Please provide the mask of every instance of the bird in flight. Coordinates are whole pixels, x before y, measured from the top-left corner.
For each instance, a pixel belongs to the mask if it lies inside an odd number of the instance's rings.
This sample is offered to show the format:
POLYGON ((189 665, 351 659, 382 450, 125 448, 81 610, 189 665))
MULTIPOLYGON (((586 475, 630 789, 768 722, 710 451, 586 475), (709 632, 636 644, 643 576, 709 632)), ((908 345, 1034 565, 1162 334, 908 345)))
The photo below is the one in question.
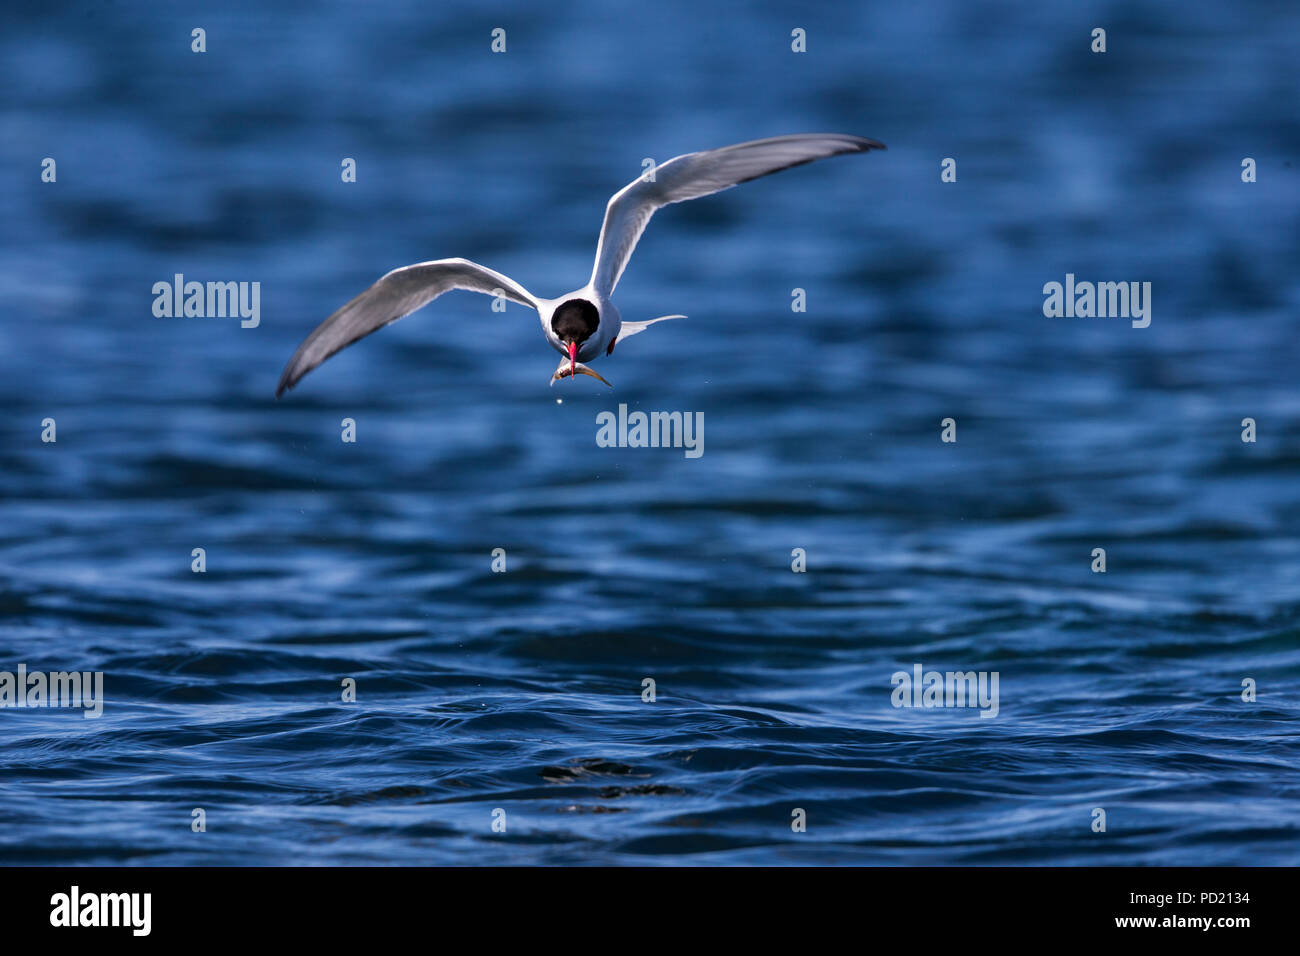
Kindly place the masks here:
POLYGON ((844 134, 799 134, 762 139, 676 157, 643 174, 614 195, 607 205, 591 277, 584 287, 555 299, 537 298, 509 277, 460 257, 410 264, 388 273, 321 323, 302 343, 288 362, 277 385, 277 398, 330 356, 374 331, 417 310, 449 290, 468 290, 506 298, 537 310, 547 342, 563 356, 550 381, 583 374, 611 384, 584 364, 612 352, 616 344, 658 322, 685 316, 671 315, 640 321, 624 321, 610 299, 632 253, 653 213, 665 205, 703 197, 760 177, 831 156, 886 148, 875 140, 844 134))

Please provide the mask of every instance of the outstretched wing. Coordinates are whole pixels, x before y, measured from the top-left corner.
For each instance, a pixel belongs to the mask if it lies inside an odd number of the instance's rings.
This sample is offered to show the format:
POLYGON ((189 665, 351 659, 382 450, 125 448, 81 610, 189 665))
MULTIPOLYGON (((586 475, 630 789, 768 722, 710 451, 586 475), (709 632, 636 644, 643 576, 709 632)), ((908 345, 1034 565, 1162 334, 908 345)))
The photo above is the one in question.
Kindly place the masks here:
POLYGON ((612 197, 607 206, 591 280, 592 287, 603 295, 611 295, 640 237, 653 213, 664 205, 706 196, 750 180, 829 156, 883 149, 884 145, 874 140, 843 134, 801 134, 757 140, 713 150, 681 155, 655 168, 654 181, 635 180, 612 197))
POLYGON ((622 321, 618 335, 617 342, 622 342, 634 335, 638 334, 650 326, 662 321, 688 317, 680 314, 673 314, 647 320, 635 321, 622 321))
POLYGON ((286 365, 276 390, 276 398, 292 387, 305 375, 338 351, 376 330, 419 309, 445 292, 457 289, 474 291, 492 295, 499 291, 513 301, 536 309, 536 301, 525 289, 504 275, 462 258, 454 258, 414 264, 391 271, 320 324, 302 343, 286 365))

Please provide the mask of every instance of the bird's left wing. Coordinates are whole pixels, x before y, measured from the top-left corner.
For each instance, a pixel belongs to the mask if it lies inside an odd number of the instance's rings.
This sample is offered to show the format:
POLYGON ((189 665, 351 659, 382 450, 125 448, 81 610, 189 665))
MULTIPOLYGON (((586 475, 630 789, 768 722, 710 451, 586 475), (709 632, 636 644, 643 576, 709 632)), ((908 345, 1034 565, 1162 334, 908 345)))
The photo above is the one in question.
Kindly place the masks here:
POLYGON ((662 321, 688 317, 680 314, 673 314, 647 320, 635 321, 622 321, 618 334, 617 342, 621 342, 643 331, 649 326, 662 321))
POLYGON ((654 181, 647 181, 645 174, 614 195, 607 206, 590 285, 605 297, 611 295, 640 237, 653 213, 664 205, 706 196, 759 177, 834 155, 884 149, 884 145, 874 140, 843 134, 800 134, 751 141, 718 149, 681 155, 662 164, 654 170, 654 181))
POLYGON ((537 307, 535 300, 524 288, 504 275, 465 259, 455 258, 413 264, 391 271, 324 321, 302 343, 286 365, 276 390, 277 399, 286 389, 291 388, 305 375, 338 351, 376 330, 419 309, 445 292, 458 289, 494 295, 499 292, 513 301, 533 308, 537 307))

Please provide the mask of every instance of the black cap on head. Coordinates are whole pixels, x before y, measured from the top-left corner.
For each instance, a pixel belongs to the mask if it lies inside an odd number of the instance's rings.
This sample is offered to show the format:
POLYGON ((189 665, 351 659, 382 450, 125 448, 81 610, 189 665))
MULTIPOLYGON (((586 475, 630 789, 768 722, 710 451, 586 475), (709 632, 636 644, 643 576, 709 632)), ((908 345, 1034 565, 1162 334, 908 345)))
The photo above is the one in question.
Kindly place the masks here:
POLYGON ((551 329, 560 341, 581 343, 596 332, 599 324, 599 312, 591 302, 580 299, 571 299, 561 304, 555 311, 551 320, 551 329))

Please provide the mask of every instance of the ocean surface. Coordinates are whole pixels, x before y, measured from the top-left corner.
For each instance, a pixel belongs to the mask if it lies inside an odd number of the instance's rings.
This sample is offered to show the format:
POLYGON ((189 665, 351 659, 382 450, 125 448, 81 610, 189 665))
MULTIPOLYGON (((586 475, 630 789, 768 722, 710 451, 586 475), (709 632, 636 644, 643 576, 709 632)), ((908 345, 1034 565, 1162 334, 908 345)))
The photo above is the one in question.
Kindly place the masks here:
POLYGON ((103 672, 102 717, 68 707, 0 707, 0 861, 13 864, 1230 864, 1300 863, 1300 277, 1300 7, 1293 3, 569 4, 239 3, 55 4, 0 15, 0 672, 103 672), (655 159, 785 132, 841 131, 882 139, 889 151, 829 159, 658 213, 614 297, 628 321, 681 312, 595 363, 614 391, 587 377, 547 386, 556 362, 530 310, 458 292, 332 358, 277 403, 279 370, 316 323, 392 267, 464 255, 551 297, 585 283, 606 199, 655 159), (599 447, 597 414, 627 409, 703 413, 703 450, 599 447), (260 283, 260 319, 155 317, 153 288, 184 279, 260 283), (1045 283, 1150 282, 1149 320, 1044 315, 1045 283), (997 707, 895 707, 895 673, 996 673, 997 707))

